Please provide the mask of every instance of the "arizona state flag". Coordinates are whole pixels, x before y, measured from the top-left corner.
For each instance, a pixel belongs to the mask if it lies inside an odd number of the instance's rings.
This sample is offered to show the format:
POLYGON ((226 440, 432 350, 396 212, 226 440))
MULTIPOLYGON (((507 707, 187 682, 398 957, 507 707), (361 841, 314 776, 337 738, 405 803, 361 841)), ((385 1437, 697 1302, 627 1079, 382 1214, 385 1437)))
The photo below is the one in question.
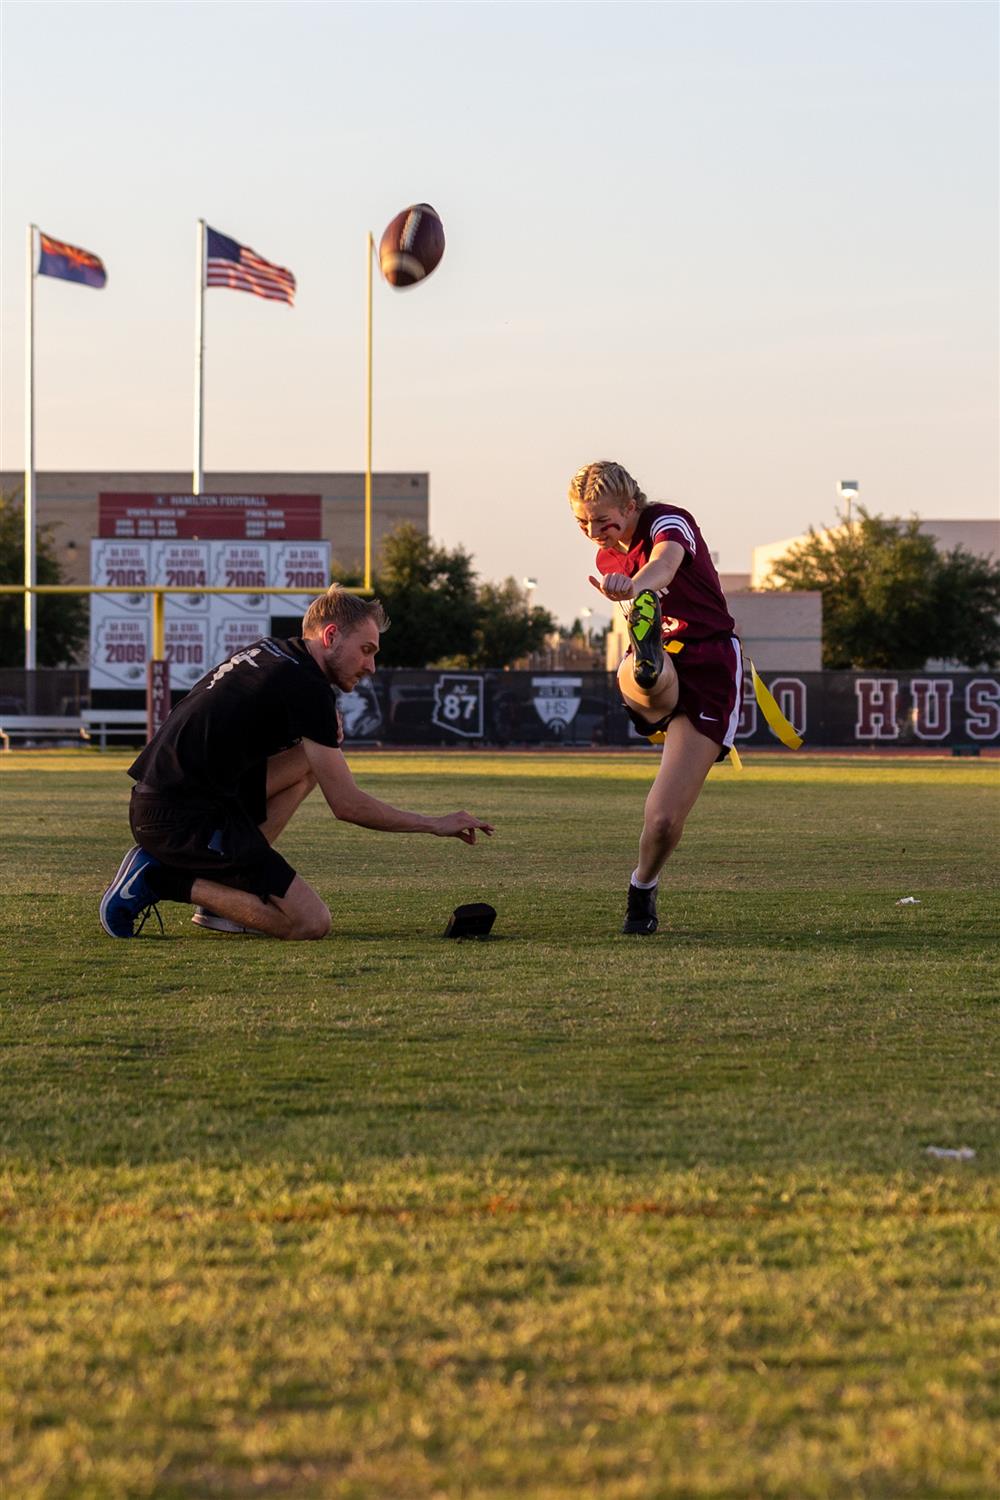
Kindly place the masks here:
POLYGON ((105 286, 107 278, 105 267, 99 257, 90 252, 57 240, 40 231, 40 248, 38 274, 51 276, 76 282, 99 289, 105 286))

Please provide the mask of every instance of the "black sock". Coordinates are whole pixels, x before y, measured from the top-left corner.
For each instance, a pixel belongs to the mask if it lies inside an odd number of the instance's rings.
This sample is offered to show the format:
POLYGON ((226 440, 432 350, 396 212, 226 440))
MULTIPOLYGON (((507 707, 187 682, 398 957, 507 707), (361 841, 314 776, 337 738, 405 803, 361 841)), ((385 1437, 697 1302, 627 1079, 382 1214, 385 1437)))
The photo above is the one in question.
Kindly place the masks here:
POLYGON ((146 874, 146 882, 156 899, 185 903, 191 902, 194 877, 179 870, 160 865, 152 868, 146 874))

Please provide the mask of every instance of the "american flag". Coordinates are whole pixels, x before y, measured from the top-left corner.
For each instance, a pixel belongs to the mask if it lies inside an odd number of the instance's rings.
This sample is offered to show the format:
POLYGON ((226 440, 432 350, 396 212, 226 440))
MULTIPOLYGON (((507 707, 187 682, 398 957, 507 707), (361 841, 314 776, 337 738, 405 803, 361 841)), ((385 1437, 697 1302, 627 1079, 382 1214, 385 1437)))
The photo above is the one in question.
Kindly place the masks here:
POLYGON ((267 299, 281 301, 293 305, 296 286, 295 276, 288 270, 270 263, 250 249, 206 226, 207 242, 206 287, 225 287, 249 292, 267 299))

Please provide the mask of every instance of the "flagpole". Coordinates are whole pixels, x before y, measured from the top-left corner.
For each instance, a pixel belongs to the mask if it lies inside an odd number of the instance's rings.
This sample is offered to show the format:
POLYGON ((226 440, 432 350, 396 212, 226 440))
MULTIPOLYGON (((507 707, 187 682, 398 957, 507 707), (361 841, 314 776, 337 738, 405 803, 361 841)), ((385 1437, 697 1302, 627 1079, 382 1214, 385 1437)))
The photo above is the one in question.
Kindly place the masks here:
MULTIPOLYGON (((37 664, 36 624, 37 600, 33 592, 37 579, 35 504, 34 352, 34 259, 36 226, 30 223, 27 229, 26 279, 25 382, 25 459, 23 510, 24 526, 24 599, 25 671, 35 672, 37 664)), ((29 694, 33 693, 33 687, 28 683, 29 694)))
POLYGON ((192 494, 201 495, 203 488, 204 363, 204 313, 206 228, 204 219, 198 219, 196 237, 197 286, 195 324, 194 458, 192 482, 192 494))
POLYGON ((372 403, 373 378, 372 297, 373 282, 372 267, 374 256, 374 237, 369 230, 366 242, 367 302, 366 335, 366 453, 364 531, 364 588, 371 591, 372 585, 372 437, 373 426, 372 403))

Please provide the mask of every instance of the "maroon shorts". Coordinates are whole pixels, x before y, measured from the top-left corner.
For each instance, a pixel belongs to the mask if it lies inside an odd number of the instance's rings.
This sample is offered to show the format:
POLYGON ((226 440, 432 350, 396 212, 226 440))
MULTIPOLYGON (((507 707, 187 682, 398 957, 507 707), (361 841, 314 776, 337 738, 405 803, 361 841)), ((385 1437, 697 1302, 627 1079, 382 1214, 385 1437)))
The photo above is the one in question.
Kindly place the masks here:
POLYGON ((740 719, 743 678, 742 652, 738 638, 734 636, 700 642, 685 642, 683 650, 671 657, 678 675, 679 691, 677 708, 672 713, 652 722, 628 704, 624 704, 628 716, 639 733, 647 736, 663 730, 675 715, 685 715, 699 731, 726 750, 732 747, 740 719))

